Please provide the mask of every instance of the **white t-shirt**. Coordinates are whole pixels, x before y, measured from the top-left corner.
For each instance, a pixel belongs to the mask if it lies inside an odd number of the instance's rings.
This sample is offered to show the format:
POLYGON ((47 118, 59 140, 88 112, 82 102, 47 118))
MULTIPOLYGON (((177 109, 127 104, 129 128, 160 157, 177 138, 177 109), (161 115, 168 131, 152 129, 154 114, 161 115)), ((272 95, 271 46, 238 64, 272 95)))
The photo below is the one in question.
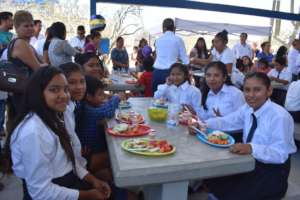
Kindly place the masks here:
POLYGON ((242 45, 240 42, 235 45, 234 44, 233 51, 236 58, 242 58, 244 56, 248 56, 251 60, 253 56, 253 52, 250 45, 246 43, 244 44, 246 45, 242 45))
POLYGON ((225 65, 228 64, 232 63, 233 64, 232 69, 236 68, 235 67, 236 60, 232 50, 230 48, 226 47, 221 53, 219 52, 214 48, 213 49, 211 53, 212 53, 212 61, 220 61, 224 63, 225 65))
POLYGON ((42 39, 45 39, 45 36, 43 34, 39 34, 38 37, 34 37, 36 36, 31 37, 30 41, 30 45, 33 47, 34 47, 35 50, 37 50, 37 42, 42 39))
MULTIPOLYGON (((274 67, 268 74, 267 74, 270 78, 271 76, 277 78, 277 77, 280 79, 285 80, 289 82, 291 82, 292 78, 292 76, 291 72, 288 71, 286 67, 279 73, 274 67), (278 76, 279 74, 279 77, 278 76)), ((288 86, 288 84, 283 86, 282 85, 282 89, 287 90, 288 86)))

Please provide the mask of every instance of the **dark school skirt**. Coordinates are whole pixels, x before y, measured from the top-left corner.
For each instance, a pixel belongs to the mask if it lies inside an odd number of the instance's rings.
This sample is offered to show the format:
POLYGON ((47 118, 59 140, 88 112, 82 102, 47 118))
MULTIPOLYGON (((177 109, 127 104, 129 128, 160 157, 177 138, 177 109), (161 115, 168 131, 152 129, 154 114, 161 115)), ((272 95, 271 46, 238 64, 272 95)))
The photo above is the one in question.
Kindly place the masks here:
POLYGON ((290 158, 283 164, 265 164, 261 162, 256 161, 254 170, 250 172, 242 174, 224 177, 205 180, 205 184, 214 195, 220 200, 279 200, 284 197, 288 187, 288 178, 290 170, 290 158))
MULTIPOLYGON (((61 177, 53 179, 52 182, 55 184, 72 189, 81 190, 88 190, 93 188, 86 182, 82 180, 80 180, 72 171, 61 177)), ((23 200, 32 200, 32 199, 27 189, 26 181, 24 179, 22 180, 23 184, 23 194, 24 192, 23 200)))

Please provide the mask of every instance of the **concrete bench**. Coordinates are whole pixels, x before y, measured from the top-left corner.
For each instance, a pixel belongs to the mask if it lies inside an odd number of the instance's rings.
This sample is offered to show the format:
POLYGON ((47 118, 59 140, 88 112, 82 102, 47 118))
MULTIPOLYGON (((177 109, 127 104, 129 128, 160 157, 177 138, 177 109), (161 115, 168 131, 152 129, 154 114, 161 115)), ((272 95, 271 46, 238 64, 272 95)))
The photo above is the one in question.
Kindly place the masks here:
POLYGON ((294 123, 294 134, 295 140, 300 141, 300 123, 294 123))
POLYGON ((288 189, 286 194, 284 198, 282 199, 285 200, 299 200, 300 198, 300 186, 296 185, 296 184, 289 181, 288 184, 288 189))

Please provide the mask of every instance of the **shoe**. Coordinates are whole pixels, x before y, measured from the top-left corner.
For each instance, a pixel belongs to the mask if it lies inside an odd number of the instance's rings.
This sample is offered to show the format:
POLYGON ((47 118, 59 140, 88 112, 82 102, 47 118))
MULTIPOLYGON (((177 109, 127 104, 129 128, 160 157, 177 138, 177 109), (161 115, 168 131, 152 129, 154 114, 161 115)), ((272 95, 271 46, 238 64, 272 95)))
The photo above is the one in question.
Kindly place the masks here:
POLYGON ((4 188, 4 184, 0 182, 0 190, 1 192, 4 188))

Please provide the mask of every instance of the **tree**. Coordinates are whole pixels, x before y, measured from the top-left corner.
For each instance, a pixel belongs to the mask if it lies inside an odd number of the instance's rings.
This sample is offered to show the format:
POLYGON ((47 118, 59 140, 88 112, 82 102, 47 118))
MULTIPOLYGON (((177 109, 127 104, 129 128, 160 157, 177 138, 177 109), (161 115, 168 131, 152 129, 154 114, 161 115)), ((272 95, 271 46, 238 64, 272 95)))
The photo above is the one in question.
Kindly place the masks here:
MULTIPOLYGON (((279 19, 275 20, 277 21, 275 29, 275 33, 273 34, 273 38, 283 45, 288 46, 288 48, 296 37, 300 27, 300 22, 298 21, 290 21, 292 26, 293 27, 291 32, 286 32, 280 35, 279 36, 280 28, 281 24, 279 19), (286 39, 288 40, 285 40, 286 39)), ((272 10, 280 11, 280 0, 274 0, 273 4, 273 8, 272 10), (276 4, 278 5, 274 6, 276 4)), ((290 11, 291 13, 295 13, 295 2, 296 1, 292 0, 290 2, 290 11)), ((274 23, 271 23, 273 28, 274 23)), ((298 14, 300 11, 300 10, 298 10, 298 14)))
POLYGON ((118 9, 116 11, 114 14, 112 19, 108 20, 107 21, 107 28, 106 32, 109 32, 109 37, 110 41, 111 41, 109 50, 110 50, 115 46, 116 40, 119 36, 126 36, 133 35, 139 31, 143 31, 144 27, 143 22, 141 15, 142 9, 138 6, 133 5, 129 5, 127 6, 122 6, 118 9))

